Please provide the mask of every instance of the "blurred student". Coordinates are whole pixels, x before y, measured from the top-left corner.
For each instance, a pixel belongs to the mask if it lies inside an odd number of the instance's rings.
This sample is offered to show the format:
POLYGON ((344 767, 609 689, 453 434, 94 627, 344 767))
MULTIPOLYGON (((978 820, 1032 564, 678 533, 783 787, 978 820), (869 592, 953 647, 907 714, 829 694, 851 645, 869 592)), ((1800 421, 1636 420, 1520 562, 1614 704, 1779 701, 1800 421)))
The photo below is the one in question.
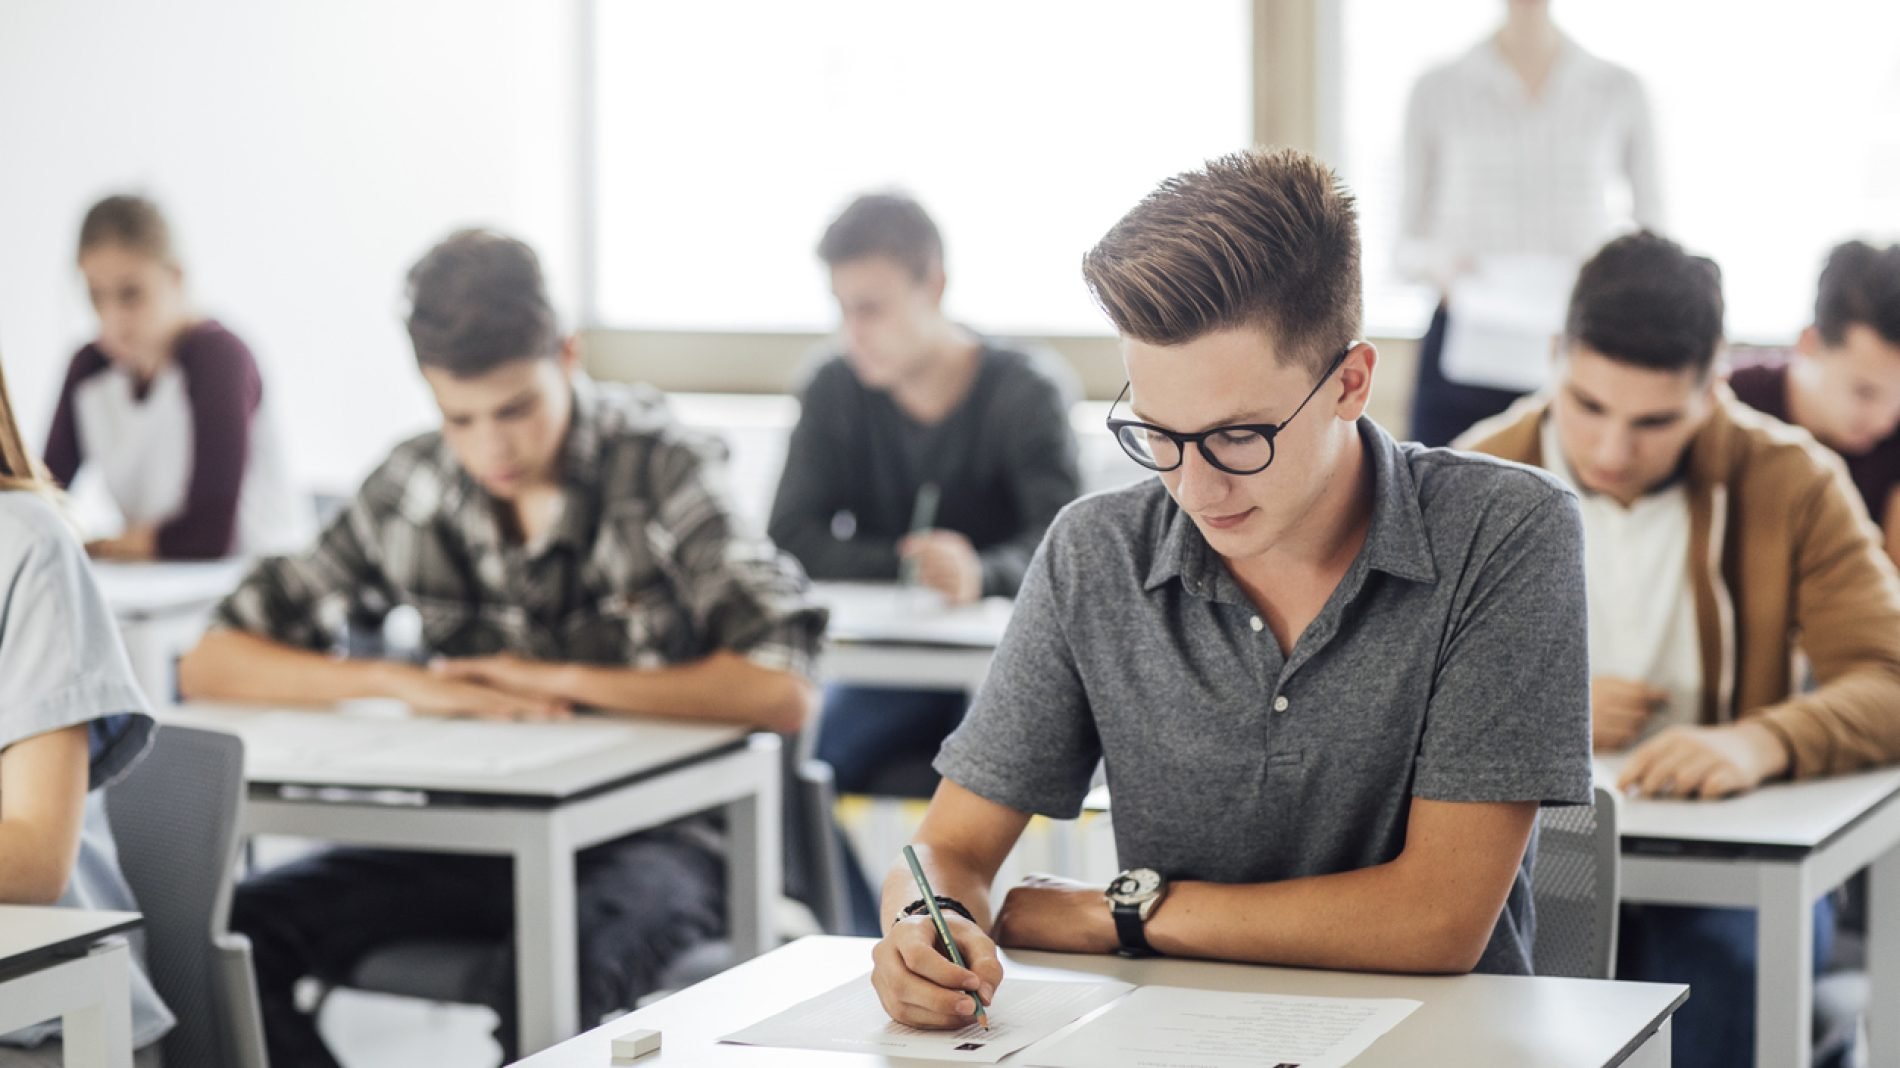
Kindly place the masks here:
POLYGON ((87 545, 94 557, 128 560, 198 560, 286 551, 307 542, 313 530, 313 510, 291 487, 285 456, 270 415, 274 403, 249 348, 229 330, 193 310, 167 222, 155 203, 140 196, 108 196, 88 210, 81 227, 77 259, 100 323, 100 335, 74 355, 62 387, 46 452, 46 464, 57 483, 69 486, 83 467, 95 470, 124 519, 123 533, 87 545))
MULTIPOLYGON (((974 333, 944 314, 945 258, 938 228, 918 203, 902 195, 875 194, 858 197, 829 226, 818 245, 840 310, 842 350, 818 367, 801 391, 802 406, 771 515, 770 534, 818 580, 894 580, 908 563, 919 581, 956 605, 1016 593, 1033 552, 1056 513, 1079 493, 1077 449, 1067 411, 1076 391, 1070 374, 1053 358, 974 333), (928 530, 912 531, 924 495, 923 509, 928 530)), ((969 696, 960 692, 835 686, 827 693, 817 755, 832 765, 841 791, 928 795, 936 780, 928 764, 962 716, 969 696)))
MULTIPOLYGON (((595 384, 580 370, 577 340, 559 333, 536 255, 524 243, 486 230, 462 230, 432 248, 408 274, 408 334, 442 415, 441 429, 400 444, 305 555, 264 560, 218 611, 213 628, 180 666, 180 684, 189 697, 322 704, 363 697, 399 698, 421 714, 552 720, 580 707, 797 731, 818 702, 810 677, 825 614, 809 604, 798 565, 738 523, 720 490, 724 449, 678 426, 655 391, 595 384), (427 651, 446 659, 429 666, 334 656, 349 621, 382 617, 399 605, 419 612, 427 651)), ((296 1010, 292 989, 303 976, 343 982, 368 952, 399 939, 474 939, 512 945, 511 865, 505 858, 350 849, 324 852, 248 879, 236 892, 231 926, 252 938, 273 1068, 336 1065, 310 1017, 296 1010)), ((589 849, 577 863, 581 1014, 589 1026, 650 992, 674 957, 723 930, 724 864, 711 818, 697 817, 589 849)), ((483 998, 501 1016, 503 1049, 514 1059, 515 1004, 510 963, 483 998)))
MULTIPOLYGON (((134 911, 138 908, 120 870, 102 792, 144 755, 155 729, 108 610, 92 579, 80 542, 59 509, 53 485, 29 454, 9 405, 4 376, 0 373, 0 904, 134 911)), ((135 955, 131 977, 132 1036, 138 1068, 156 1068, 160 1040, 174 1025, 135 955)), ((57 1068, 63 1061, 60 1023, 52 1020, 0 1037, 0 1068, 57 1068)))
MULTIPOLYGON (((1838 457, 1805 433, 1743 407, 1712 373, 1723 332, 1723 300, 1717 266, 1658 236, 1643 232, 1611 241, 1584 265, 1574 286, 1553 389, 1473 429, 1461 445, 1549 470, 1577 489, 1581 497, 1588 583, 1593 739, 1598 752, 1629 751, 1618 785, 1645 797, 1709 798, 1745 792, 1766 781, 1843 773, 1900 760, 1900 582, 1838 457), (1803 693, 1792 667, 1797 644, 1812 666, 1815 687, 1803 693)), ((1675 1063, 1693 1068, 1751 1063, 1755 1028, 1756 916, 1752 910, 1628 906, 1622 914, 1618 972, 1624 978, 1690 983, 1699 994, 1675 1019, 1675 1063)), ((1816 963, 1824 963, 1833 926, 1829 898, 1816 906, 1816 963)))
POLYGON ((1636 74, 1584 50, 1553 21, 1548 0, 1506 0, 1502 26, 1464 54, 1423 74, 1412 91, 1405 119, 1399 267, 1403 275, 1437 289, 1441 301, 1421 345, 1411 419, 1411 436, 1429 446, 1443 445, 1479 420, 1498 413, 1542 379, 1549 338, 1560 330, 1562 292, 1575 267, 1598 245, 1630 222, 1649 227, 1661 226, 1662 204, 1652 114, 1636 74), (1507 301, 1523 311, 1526 292, 1545 293, 1537 279, 1548 278, 1549 329, 1531 331, 1515 346, 1473 307, 1464 324, 1452 295, 1462 277, 1501 278, 1511 288, 1507 301), (1508 343, 1489 347, 1506 361, 1480 355, 1486 346, 1458 344, 1457 335, 1468 329, 1508 343), (1613 207, 1621 199, 1629 204, 1627 217, 1613 207))
POLYGON ((1813 323, 1803 330, 1791 358, 1736 369, 1729 382, 1737 397, 1750 406, 1805 429, 1842 456, 1868 512, 1882 528, 1888 556, 1900 562, 1900 452, 1900 262, 1900 244, 1880 248, 1854 240, 1832 249, 1819 281, 1813 323))

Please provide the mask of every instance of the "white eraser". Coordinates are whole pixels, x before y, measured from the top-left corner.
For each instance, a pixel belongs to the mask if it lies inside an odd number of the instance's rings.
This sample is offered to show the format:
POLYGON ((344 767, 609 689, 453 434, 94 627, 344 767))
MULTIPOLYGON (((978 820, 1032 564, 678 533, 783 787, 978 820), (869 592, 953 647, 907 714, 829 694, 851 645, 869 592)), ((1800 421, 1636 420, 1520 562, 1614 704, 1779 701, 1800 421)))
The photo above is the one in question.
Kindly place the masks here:
POLYGON ((637 1029, 612 1038, 612 1055, 616 1061, 634 1059, 659 1051, 661 1044, 661 1031, 648 1029, 637 1029))

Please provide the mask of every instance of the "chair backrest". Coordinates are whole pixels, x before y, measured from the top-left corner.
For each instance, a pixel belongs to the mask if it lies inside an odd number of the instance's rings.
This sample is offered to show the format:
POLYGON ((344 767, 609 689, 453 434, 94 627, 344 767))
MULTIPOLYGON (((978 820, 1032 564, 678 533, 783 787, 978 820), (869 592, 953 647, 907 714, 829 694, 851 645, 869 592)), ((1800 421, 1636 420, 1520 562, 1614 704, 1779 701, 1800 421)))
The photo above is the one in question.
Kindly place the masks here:
POLYGON ((108 790, 106 801, 120 864, 143 915, 148 969, 155 988, 179 1021, 162 1046, 166 1063, 214 1068, 262 1068, 264 1058, 255 989, 249 968, 248 943, 226 934, 244 788, 242 743, 236 735, 161 725, 151 751, 132 772, 108 790))
POLYGON ((1599 782, 1595 785, 1593 806, 1545 807, 1539 812, 1539 838, 1532 880, 1535 921, 1533 968, 1536 975, 1607 979, 1614 975, 1617 929, 1620 859, 1618 832, 1620 800, 1614 790, 1599 782))

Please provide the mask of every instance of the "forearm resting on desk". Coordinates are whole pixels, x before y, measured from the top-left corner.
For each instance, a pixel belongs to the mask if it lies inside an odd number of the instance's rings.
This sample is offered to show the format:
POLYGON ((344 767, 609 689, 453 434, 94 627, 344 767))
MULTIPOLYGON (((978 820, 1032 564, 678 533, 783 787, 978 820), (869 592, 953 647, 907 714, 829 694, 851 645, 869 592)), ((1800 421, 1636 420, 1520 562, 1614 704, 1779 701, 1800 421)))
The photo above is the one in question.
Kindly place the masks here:
POLYGON ((207 632, 196 647, 178 662, 178 684, 184 696, 191 699, 328 704, 354 699, 397 696, 391 669, 397 666, 382 661, 346 659, 295 648, 248 632, 222 628, 207 632))
POLYGON ((1389 863, 1349 872, 1258 885, 1184 884, 1172 890, 1148 923, 1147 939, 1162 954, 1350 970, 1426 973, 1464 973, 1477 965, 1507 898, 1527 844, 1536 812, 1535 803, 1479 804, 1413 800, 1405 850, 1389 863))
POLYGON ((391 661, 345 659, 291 647, 267 638, 232 629, 215 629, 205 635, 197 647, 179 663, 179 687, 186 698, 251 702, 275 702, 319 706, 363 698, 390 698, 404 702, 419 712, 444 715, 467 715, 497 719, 545 719, 566 716, 570 709, 562 701, 493 684, 449 678, 410 664, 391 661))
POLYGON ((731 723, 789 733, 800 730, 816 710, 819 697, 816 685, 795 673, 762 666, 734 652, 720 651, 697 661, 655 669, 538 661, 506 656, 442 661, 436 670, 451 677, 488 683, 585 707, 622 712, 731 723))
MULTIPOLYGON (((1468 973, 1480 959, 1511 888, 1535 818, 1535 803, 1454 803, 1413 800, 1404 851, 1391 862, 1352 871, 1268 883, 1232 884, 1186 881, 1175 883, 1145 924, 1145 937, 1162 955, 1349 970, 1421 973, 1468 973)), ((1102 887, 1034 877, 1009 892, 993 928, 998 943, 1009 947, 1106 954, 1120 947, 1112 915, 1102 896, 1102 887)))

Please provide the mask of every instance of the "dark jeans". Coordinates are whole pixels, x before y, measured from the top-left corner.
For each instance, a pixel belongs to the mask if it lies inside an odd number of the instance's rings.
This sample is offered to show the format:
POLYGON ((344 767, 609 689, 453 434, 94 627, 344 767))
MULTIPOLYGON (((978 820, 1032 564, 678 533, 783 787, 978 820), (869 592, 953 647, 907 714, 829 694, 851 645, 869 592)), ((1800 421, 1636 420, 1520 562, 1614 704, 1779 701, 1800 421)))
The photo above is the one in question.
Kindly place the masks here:
MULTIPOLYGON (((241 882, 233 899, 231 926, 251 939, 272 1068, 336 1068, 338 1062, 319 1036, 314 1018, 295 1008, 295 983, 307 976, 345 985, 361 959, 376 949, 407 940, 472 940, 496 944, 492 966, 475 978, 469 1000, 490 1006, 502 1021, 497 1033, 507 1062, 516 1059, 512 869, 508 859, 448 854, 339 849, 309 856, 241 882)), ((661 830, 598 846, 580 855, 576 875, 581 1023, 587 1027, 655 989, 664 969, 685 950, 721 934, 724 924, 724 858, 673 831, 661 830)))
MULTIPOLYGON (((1442 372, 1442 358, 1448 313, 1442 303, 1435 312, 1419 350, 1417 380, 1412 402, 1410 438, 1428 446, 1446 446, 1471 426, 1508 408, 1521 394, 1511 391, 1458 384, 1446 378, 1442 372)), ((1532 358, 1546 358, 1541 354, 1531 354, 1532 358)))
MULTIPOLYGON (((1621 910, 1617 971, 1619 979, 1689 984, 1691 997, 1673 1019, 1672 1064, 1677 1068, 1726 1068, 1753 1064, 1756 1029, 1757 919, 1754 910, 1638 905, 1625 905, 1621 910)), ((1834 931, 1834 909, 1831 897, 1823 897, 1815 906, 1814 969, 1817 974, 1829 958, 1834 931)))
POLYGON ((960 691, 828 686, 816 747, 817 757, 832 766, 837 792, 929 798, 938 778, 930 766, 944 740, 960 723, 969 699, 960 691))

